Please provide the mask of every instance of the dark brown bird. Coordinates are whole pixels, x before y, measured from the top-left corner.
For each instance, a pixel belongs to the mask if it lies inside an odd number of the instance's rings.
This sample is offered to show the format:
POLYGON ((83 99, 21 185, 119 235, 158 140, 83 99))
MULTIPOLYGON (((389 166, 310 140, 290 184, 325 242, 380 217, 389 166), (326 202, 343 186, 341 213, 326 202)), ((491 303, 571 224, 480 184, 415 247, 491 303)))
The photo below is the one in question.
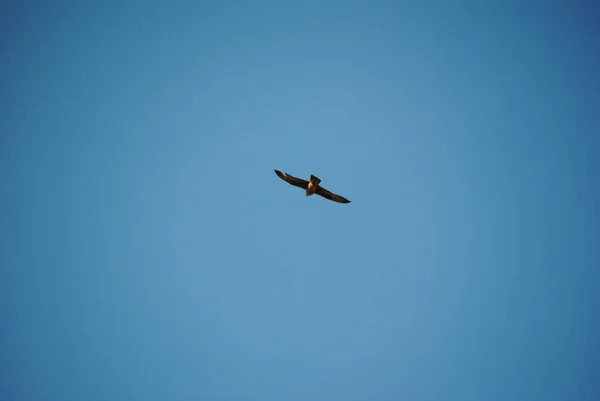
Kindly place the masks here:
POLYGON ((316 193, 317 194, 327 199, 340 203, 350 203, 350 200, 329 191, 319 185, 319 183, 322 181, 317 177, 311 174, 310 181, 303 180, 281 172, 277 170, 274 170, 277 175, 283 180, 294 186, 299 187, 306 190, 306 196, 310 196, 316 193))

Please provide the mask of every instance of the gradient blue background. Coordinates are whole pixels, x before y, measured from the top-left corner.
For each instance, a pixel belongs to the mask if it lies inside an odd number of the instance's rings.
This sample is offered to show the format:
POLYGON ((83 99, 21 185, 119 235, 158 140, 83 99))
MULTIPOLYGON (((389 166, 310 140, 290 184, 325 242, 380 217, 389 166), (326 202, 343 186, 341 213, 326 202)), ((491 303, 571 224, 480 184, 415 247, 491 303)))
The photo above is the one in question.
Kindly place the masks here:
POLYGON ((1 11, 1 142, 0 399, 9 401, 154 400, 456 400, 600 400, 599 249, 600 58, 598 13, 591 2, 565 1, 314 2, 198 2, 194 5, 141 2, 61 2, 3 3, 1 11), (346 206, 306 195, 275 177, 274 168, 302 177, 319 175, 324 186, 353 200, 346 206))

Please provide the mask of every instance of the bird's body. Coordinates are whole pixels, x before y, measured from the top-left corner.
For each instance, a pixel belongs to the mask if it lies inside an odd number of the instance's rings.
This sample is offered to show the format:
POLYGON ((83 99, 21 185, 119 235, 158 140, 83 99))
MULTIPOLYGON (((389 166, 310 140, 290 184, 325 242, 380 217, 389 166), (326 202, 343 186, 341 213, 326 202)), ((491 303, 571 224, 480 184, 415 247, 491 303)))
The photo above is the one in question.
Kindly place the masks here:
POLYGON ((281 172, 275 169, 275 173, 283 180, 294 186, 301 187, 299 188, 305 189, 306 195, 307 197, 312 195, 317 194, 327 199, 340 203, 350 203, 350 201, 342 196, 335 194, 327 190, 319 185, 321 180, 317 177, 312 174, 309 181, 303 180, 281 172))
MULTIPOLYGON (((310 180, 308 183, 306 190, 306 196, 310 196, 316 193, 316 192, 319 187, 319 183, 322 181, 317 177, 311 174, 310 180)), ((292 176, 287 175, 288 177, 292 177, 293 178, 292 176)))

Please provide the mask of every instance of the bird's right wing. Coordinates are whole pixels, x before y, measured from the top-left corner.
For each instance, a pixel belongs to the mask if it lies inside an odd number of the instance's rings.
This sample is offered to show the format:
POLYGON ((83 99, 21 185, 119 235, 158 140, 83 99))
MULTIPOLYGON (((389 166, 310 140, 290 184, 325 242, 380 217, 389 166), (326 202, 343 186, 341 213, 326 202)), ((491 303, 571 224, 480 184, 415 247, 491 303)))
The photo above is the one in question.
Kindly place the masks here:
POLYGON ((274 170, 277 175, 283 180, 294 186, 299 187, 305 189, 307 189, 308 185, 309 182, 292 176, 288 174, 285 174, 277 170, 274 170))
POLYGON ((316 188, 316 194, 317 194, 327 199, 340 203, 350 203, 350 200, 347 199, 341 196, 331 192, 320 186, 316 188))

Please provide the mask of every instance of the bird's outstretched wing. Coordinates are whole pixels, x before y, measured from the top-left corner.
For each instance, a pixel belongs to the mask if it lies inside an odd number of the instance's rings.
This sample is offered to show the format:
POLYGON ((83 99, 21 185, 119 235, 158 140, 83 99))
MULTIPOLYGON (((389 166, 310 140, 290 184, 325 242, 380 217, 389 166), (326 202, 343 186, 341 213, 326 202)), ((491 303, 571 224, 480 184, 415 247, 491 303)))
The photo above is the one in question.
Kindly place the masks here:
POLYGON ((299 187, 303 189, 307 189, 308 185, 309 182, 292 176, 288 174, 285 174, 277 170, 274 170, 277 175, 283 180, 294 186, 299 187))
POLYGON ((333 193, 319 186, 317 188, 315 193, 327 199, 340 203, 350 203, 350 200, 347 199, 339 195, 333 193))

